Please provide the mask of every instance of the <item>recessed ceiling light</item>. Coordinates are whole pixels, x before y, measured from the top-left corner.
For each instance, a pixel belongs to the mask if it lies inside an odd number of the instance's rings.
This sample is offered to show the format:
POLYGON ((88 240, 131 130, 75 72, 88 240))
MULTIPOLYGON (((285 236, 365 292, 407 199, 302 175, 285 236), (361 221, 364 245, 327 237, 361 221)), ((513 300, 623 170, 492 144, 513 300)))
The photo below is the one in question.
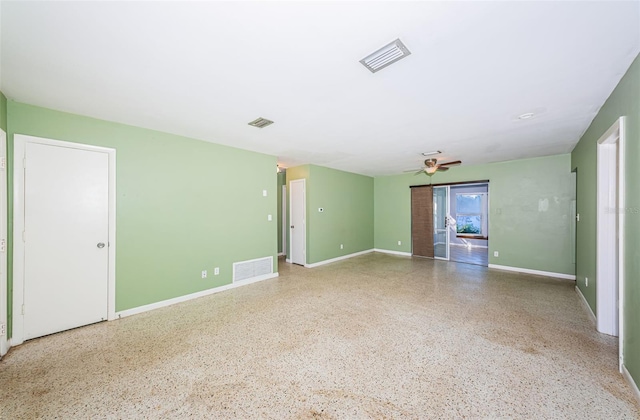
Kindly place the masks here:
POLYGON ((381 48, 359 61, 362 64, 373 73, 378 71, 411 54, 407 47, 398 38, 390 43, 381 48))
POLYGON ((436 151, 426 152, 420 153, 424 156, 429 156, 438 154, 442 153, 441 151, 437 150, 436 151))
POLYGON ((263 128, 274 123, 273 121, 260 117, 255 120, 248 123, 248 125, 255 126, 253 127, 263 128))
POLYGON ((523 120, 525 120, 533 118, 535 114, 532 112, 527 112, 529 113, 525 113, 518 116, 518 119, 523 120))

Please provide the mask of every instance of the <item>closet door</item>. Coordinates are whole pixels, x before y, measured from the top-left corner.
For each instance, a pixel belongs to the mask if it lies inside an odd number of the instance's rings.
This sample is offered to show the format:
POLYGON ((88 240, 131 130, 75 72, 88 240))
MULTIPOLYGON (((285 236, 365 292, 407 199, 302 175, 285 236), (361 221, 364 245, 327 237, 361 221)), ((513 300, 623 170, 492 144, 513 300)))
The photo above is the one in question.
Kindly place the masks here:
POLYGON ((411 205, 412 243, 412 254, 415 256, 429 257, 434 258, 434 229, 433 224, 434 220, 433 205, 433 188, 430 186, 411 187, 411 205))

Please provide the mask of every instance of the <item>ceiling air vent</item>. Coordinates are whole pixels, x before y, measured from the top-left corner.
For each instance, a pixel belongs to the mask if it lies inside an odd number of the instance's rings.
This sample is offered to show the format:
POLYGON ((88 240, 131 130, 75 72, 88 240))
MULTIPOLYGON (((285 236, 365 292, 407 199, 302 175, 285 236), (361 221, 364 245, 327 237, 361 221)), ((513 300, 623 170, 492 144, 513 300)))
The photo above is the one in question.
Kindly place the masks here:
POLYGON ((272 121, 261 117, 249 123, 247 123, 251 126, 257 127, 259 128, 263 128, 274 123, 272 121))
POLYGON ((411 54, 411 53, 403 43, 398 38, 396 40, 388 44, 361 60, 360 61, 363 65, 373 73, 374 73, 386 67, 411 54))

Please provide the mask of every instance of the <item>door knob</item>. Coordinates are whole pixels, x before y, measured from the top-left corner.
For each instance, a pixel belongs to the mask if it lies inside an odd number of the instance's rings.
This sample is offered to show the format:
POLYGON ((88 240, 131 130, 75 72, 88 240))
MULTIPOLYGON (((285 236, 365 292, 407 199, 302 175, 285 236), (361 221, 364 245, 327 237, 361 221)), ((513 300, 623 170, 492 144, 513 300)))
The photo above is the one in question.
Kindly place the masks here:
POLYGON ((105 247, 105 243, 100 242, 100 243, 97 244, 97 246, 100 250, 101 249, 105 247))

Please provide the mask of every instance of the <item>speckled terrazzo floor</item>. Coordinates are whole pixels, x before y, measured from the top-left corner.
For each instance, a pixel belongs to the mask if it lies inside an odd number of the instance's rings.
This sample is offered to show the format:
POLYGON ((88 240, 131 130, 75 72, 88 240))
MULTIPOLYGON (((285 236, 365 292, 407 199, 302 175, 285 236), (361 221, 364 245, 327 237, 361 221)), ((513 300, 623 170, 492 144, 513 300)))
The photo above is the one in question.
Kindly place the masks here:
POLYGON ((544 418, 605 419, 640 418, 640 409, 627 385, 616 370, 617 356, 616 339, 596 333, 570 282, 492 270, 480 266, 385 255, 375 253, 312 269, 281 263, 280 277, 117 321, 98 324, 30 341, 14 349, 0 363, 0 418, 274 418, 544 418))

